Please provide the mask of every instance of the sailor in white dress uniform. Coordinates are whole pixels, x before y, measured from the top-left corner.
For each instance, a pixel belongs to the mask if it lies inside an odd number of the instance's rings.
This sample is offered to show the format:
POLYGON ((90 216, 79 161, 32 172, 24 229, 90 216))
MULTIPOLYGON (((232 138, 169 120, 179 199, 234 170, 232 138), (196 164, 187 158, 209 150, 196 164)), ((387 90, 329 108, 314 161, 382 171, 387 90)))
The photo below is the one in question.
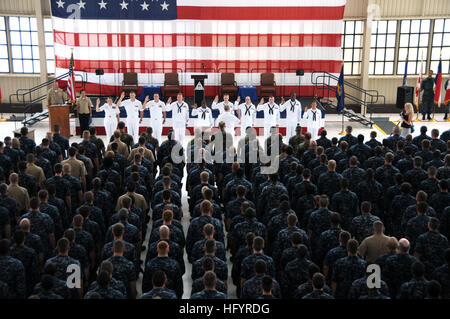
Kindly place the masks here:
POLYGON ((261 99, 259 104, 257 108, 257 111, 264 111, 264 139, 265 139, 271 135, 270 132, 270 128, 272 127, 276 127, 279 123, 280 116, 279 111, 279 106, 274 102, 275 100, 273 96, 269 97, 269 102, 265 103, 264 102, 264 98, 261 99))
MULTIPOLYGON (((219 110, 219 115, 223 113, 224 111, 224 106, 227 105, 229 106, 230 110, 235 110, 234 104, 229 101, 229 95, 227 94, 226 93, 223 97, 223 102, 217 102, 219 101, 219 97, 217 94, 211 106, 211 109, 214 110, 219 110)), ((219 121, 216 121, 216 126, 218 126, 219 121)))
POLYGON ((117 125, 120 119, 120 111, 118 107, 114 104, 113 103, 112 97, 108 97, 107 102, 100 107, 99 108, 100 102, 100 98, 97 98, 96 108, 96 112, 100 112, 104 111, 105 115, 104 120, 104 125, 106 133, 107 141, 111 140, 110 139, 117 127, 117 125))
POLYGON ((315 101, 314 100, 311 104, 311 109, 307 109, 305 106, 305 112, 302 117, 306 120, 307 131, 311 133, 312 140, 316 140, 318 137, 318 133, 320 129, 324 125, 324 121, 322 117, 322 111, 318 109, 317 110, 317 105, 315 101))
POLYGON ((177 97, 177 101, 172 103, 172 99, 170 96, 166 104, 165 111, 167 112, 172 111, 172 126, 174 130, 175 138, 176 141, 183 145, 186 130, 186 126, 189 120, 189 107, 187 103, 183 101, 183 97, 182 93, 178 93, 177 97))
MULTIPOLYGON (((162 142, 162 131, 163 125, 166 121, 165 103, 159 99, 159 94, 155 92, 153 101, 149 101, 149 97, 147 95, 143 104, 142 110, 149 109, 150 115, 150 125, 153 130, 154 136, 158 141, 160 145, 162 142)), ((141 123, 143 118, 143 112, 141 112, 141 123)))
POLYGON ((195 104, 194 104, 192 112, 192 117, 197 117, 195 121, 195 126, 203 129, 207 128, 211 128, 214 124, 214 120, 212 116, 212 109, 208 108, 205 101, 203 101, 201 106, 200 108, 195 104))
POLYGON ((235 135, 235 126, 239 124, 240 122, 239 118, 234 115, 232 110, 228 105, 224 105, 224 111, 222 114, 221 113, 217 119, 217 123, 219 123, 223 121, 225 124, 225 131, 230 134, 234 137, 235 135))
POLYGON ((122 101, 125 96, 125 92, 122 92, 121 96, 117 104, 118 107, 124 107, 126 111, 127 115, 127 119, 126 121, 128 133, 133 137, 133 143, 137 143, 139 136, 139 125, 140 121, 139 112, 142 112, 142 103, 136 99, 136 94, 134 91, 130 91, 129 96, 130 94, 130 99, 122 101))
POLYGON ((248 95, 245 99, 245 103, 243 103, 239 104, 240 100, 241 100, 239 95, 235 103, 235 109, 237 109, 239 118, 240 118, 241 122, 241 135, 243 138, 246 134, 246 131, 247 127, 253 127, 256 116, 256 108, 254 104, 253 105, 250 98, 248 95))
POLYGON ((296 98, 296 94, 291 92, 290 100, 286 101, 282 98, 280 106, 280 112, 286 111, 286 137, 288 141, 291 137, 295 135, 295 130, 298 124, 300 126, 301 119, 301 115, 302 111, 301 108, 301 104, 296 98))

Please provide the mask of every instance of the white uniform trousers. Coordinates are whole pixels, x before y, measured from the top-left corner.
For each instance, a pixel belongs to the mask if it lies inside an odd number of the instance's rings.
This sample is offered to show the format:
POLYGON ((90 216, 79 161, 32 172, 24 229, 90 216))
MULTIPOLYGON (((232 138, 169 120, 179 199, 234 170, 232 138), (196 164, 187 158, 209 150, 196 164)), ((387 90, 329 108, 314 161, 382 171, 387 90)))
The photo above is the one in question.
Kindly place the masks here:
POLYGON ((250 122, 243 122, 245 121, 241 122, 241 130, 240 134, 242 138, 243 137, 246 135, 246 131, 247 127, 253 127, 252 122, 248 121, 250 122))
POLYGON ((116 116, 106 116, 104 120, 104 125, 106 133, 107 141, 109 144, 110 139, 114 132, 117 128, 117 124, 118 124, 116 116))
POLYGON ((290 137, 294 136, 295 135, 295 131, 297 124, 297 122, 291 122, 287 121, 286 124, 286 140, 289 141, 290 137))
POLYGON ((175 127, 173 128, 175 136, 175 140, 179 142, 182 146, 184 142, 185 133, 187 127, 175 127))
POLYGON ((138 143, 139 135, 139 120, 138 118, 134 119, 127 119, 127 126, 128 134, 130 134, 133 138, 133 144, 138 143))
POLYGON ((265 123, 264 126, 264 140, 271 135, 270 132, 270 128, 275 125, 271 124, 272 123, 265 123))
POLYGON ((318 139, 318 133, 320 129, 319 127, 307 127, 307 131, 311 133, 311 139, 314 141, 318 139))
POLYGON ((153 135, 158 141, 160 145, 162 142, 162 122, 159 120, 151 120, 150 118, 150 127, 152 127, 153 131, 153 135))

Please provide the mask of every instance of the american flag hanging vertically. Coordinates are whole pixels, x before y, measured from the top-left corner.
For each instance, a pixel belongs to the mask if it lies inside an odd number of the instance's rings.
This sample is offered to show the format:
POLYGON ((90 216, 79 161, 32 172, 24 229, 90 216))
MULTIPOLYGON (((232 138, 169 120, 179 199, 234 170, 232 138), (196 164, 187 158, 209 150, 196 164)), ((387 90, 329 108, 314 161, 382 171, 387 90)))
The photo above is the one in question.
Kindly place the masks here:
POLYGON ((420 70, 419 75, 416 84, 415 91, 414 104, 416 107, 417 111, 419 111, 419 100, 421 88, 421 84, 423 75, 423 51, 421 57, 420 70))
POLYGON ((76 97, 74 86, 74 64, 73 53, 72 51, 70 61, 68 78, 67 85, 67 93, 71 103, 75 103, 76 97))

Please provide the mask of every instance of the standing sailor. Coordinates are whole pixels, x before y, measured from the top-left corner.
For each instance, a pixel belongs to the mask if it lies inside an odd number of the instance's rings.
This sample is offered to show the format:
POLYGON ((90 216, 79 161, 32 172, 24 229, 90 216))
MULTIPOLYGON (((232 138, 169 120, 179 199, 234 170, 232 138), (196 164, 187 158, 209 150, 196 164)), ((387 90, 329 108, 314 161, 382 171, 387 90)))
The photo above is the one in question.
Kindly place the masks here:
POLYGON ((123 91, 117 104, 118 107, 124 107, 126 111, 127 115, 127 122, 126 120, 128 133, 133 137, 133 144, 138 142, 139 134, 139 111, 143 112, 142 111, 142 103, 136 99, 136 94, 133 90, 129 92, 130 99, 128 99, 122 102, 122 101, 125 96, 125 92, 123 91))
POLYGON ((214 110, 218 109, 220 113, 219 115, 223 113, 224 111, 224 106, 227 105, 229 106, 230 110, 232 110, 234 109, 234 105, 229 101, 229 96, 228 94, 224 94, 223 98, 223 102, 218 103, 219 99, 219 97, 217 94, 212 104, 211 108, 214 110))
POLYGON ((204 99, 200 108, 198 108, 197 104, 194 104, 192 112, 192 116, 197 118, 195 121, 195 126, 203 129, 207 128, 211 128, 214 124, 214 122, 211 109, 207 107, 206 102, 204 99))
POLYGON ((235 103, 235 107, 238 111, 238 115, 240 120, 241 120, 241 135, 243 138, 246 134, 246 131, 247 127, 253 127, 255 118, 256 116, 256 108, 252 103, 250 98, 248 95, 245 99, 245 103, 239 104, 240 100, 240 96, 239 95, 235 103))
POLYGON ((273 101, 275 100, 273 96, 269 96, 269 102, 265 103, 264 102, 264 98, 261 99, 259 104, 257 108, 257 111, 264 111, 264 139, 265 139, 270 136, 270 128, 278 126, 280 116, 279 115, 279 106, 273 101))
POLYGON ((318 133, 321 127, 323 127, 324 122, 322 118, 322 111, 318 109, 317 108, 317 104, 314 100, 311 104, 311 109, 308 110, 306 106, 305 108, 305 112, 303 116, 304 119, 306 119, 307 124, 307 131, 311 133, 311 139, 315 141, 318 137, 318 133))
POLYGON ((92 109, 93 105, 91 100, 86 96, 86 92, 83 88, 80 92, 80 97, 76 99, 77 112, 79 120, 80 125, 81 137, 82 137, 84 131, 89 130, 89 123, 90 119, 92 116, 92 109))
POLYGON ((424 121, 425 119, 425 115, 427 115, 427 120, 431 120, 431 111, 432 113, 434 103, 435 85, 433 77, 433 71, 429 69, 428 73, 428 77, 423 80, 421 84, 421 91, 423 91, 424 92, 422 96, 422 120, 424 121))
MULTIPOLYGON (((150 101, 147 95, 143 103, 142 110, 149 109, 150 115, 150 126, 153 130, 154 136, 158 141, 160 145, 162 142, 162 128, 166 121, 166 117, 165 104, 163 101, 159 100, 159 94, 154 92, 154 100, 150 101)), ((141 112, 141 117, 140 122, 142 122, 143 116, 143 112, 141 112)))
POLYGON ((224 112, 217 117, 217 122, 219 123, 223 121, 225 124, 225 131, 230 134, 234 137, 235 135, 235 126, 239 124, 240 122, 239 118, 234 115, 231 110, 229 105, 224 105, 224 112))
POLYGON ((100 112, 104 111, 105 113, 104 122, 105 132, 106 130, 107 141, 111 140, 110 139, 117 127, 117 125, 120 119, 120 111, 118 107, 114 104, 113 103, 112 97, 108 97, 106 102, 103 106, 99 107, 100 103, 100 98, 97 98, 96 108, 96 112, 100 112))
POLYGON ((177 101, 173 102, 170 96, 168 100, 165 108, 166 112, 172 111, 172 126, 174 130, 175 136, 175 140, 179 142, 183 146, 185 136, 186 126, 189 120, 189 107, 187 103, 183 101, 183 93, 178 93, 177 97, 177 101))
POLYGON ((295 130, 298 124, 300 126, 301 116, 301 103, 296 99, 296 95, 293 91, 290 96, 290 100, 286 101, 282 97, 280 108, 280 112, 286 111, 286 137, 288 141, 291 137, 295 135, 295 130))

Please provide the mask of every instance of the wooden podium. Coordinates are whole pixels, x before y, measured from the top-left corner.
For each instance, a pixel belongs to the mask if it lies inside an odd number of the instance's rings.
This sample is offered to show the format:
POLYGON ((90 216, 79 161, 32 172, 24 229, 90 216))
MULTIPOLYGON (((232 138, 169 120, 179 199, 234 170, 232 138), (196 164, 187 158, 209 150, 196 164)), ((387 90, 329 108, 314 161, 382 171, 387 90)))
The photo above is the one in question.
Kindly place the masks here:
POLYGON ((49 107, 49 119, 50 131, 52 131, 55 124, 58 124, 60 127, 60 134, 70 139, 70 105, 52 105, 50 106, 49 107))

